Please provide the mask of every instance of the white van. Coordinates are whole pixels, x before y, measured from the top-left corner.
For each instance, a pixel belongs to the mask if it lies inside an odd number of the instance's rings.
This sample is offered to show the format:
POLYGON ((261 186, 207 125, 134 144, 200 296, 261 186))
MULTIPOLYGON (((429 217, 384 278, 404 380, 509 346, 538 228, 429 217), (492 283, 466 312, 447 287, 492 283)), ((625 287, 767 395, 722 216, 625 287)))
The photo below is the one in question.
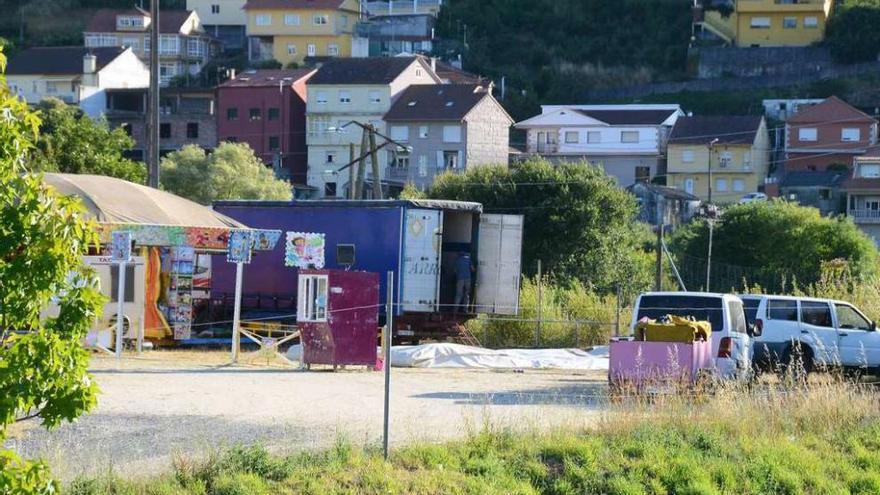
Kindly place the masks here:
POLYGON ((644 317, 655 319, 670 315, 693 317, 697 320, 709 321, 712 327, 712 343, 716 369, 719 376, 725 378, 748 378, 751 373, 751 347, 750 330, 743 311, 743 303, 738 296, 729 294, 690 292, 650 292, 640 295, 636 300, 631 327, 634 331, 637 322, 644 317))
POLYGON ((807 372, 823 366, 841 366, 847 368, 866 368, 877 370, 880 366, 880 335, 875 324, 850 303, 828 299, 767 295, 742 295, 748 320, 762 330, 762 335, 754 341, 755 365, 766 370, 774 370, 780 365, 785 366, 796 360, 801 360, 807 372))

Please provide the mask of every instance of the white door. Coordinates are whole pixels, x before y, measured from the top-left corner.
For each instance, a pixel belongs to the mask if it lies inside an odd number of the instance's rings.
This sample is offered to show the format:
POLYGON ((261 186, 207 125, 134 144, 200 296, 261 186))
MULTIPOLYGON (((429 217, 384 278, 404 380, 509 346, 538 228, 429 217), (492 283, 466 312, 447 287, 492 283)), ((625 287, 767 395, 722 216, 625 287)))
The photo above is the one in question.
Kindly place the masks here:
POLYGON ((435 312, 439 301, 440 255, 442 228, 442 212, 438 210, 418 209, 407 209, 405 218, 403 274, 401 284, 402 294, 401 298, 402 310, 406 312, 435 312))
POLYGON ((692 178, 689 178, 685 179, 685 191, 690 194, 693 194, 694 188, 694 179, 692 178))
POLYGON ((317 55, 316 54, 316 45, 314 44, 308 44, 307 47, 307 55, 312 57, 317 55))
POLYGON ((476 290, 476 313, 513 315, 518 313, 518 307, 521 267, 521 258, 523 227, 523 215, 482 214, 480 218, 478 244, 476 290))
POLYGON ((810 344, 814 352, 814 360, 816 364, 833 365, 839 363, 838 335, 833 322, 831 307, 827 302, 819 301, 810 301, 800 300, 800 307, 801 322, 800 326, 801 340, 810 344))
POLYGON ((849 305, 843 304, 835 304, 835 310, 839 340, 840 358, 840 363, 845 366, 860 367, 880 367, 880 334, 873 327, 870 321, 856 309, 849 305))

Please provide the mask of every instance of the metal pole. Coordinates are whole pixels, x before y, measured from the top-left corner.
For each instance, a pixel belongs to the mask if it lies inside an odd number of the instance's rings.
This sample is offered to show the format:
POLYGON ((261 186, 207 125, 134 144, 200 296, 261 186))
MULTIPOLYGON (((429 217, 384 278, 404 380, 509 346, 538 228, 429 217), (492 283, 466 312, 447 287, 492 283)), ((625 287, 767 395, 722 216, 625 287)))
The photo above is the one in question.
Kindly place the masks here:
POLYGON ((383 197, 380 173, 380 168, 378 160, 378 153, 376 145, 375 130, 374 126, 370 126, 369 139, 369 143, 371 155, 373 182, 373 199, 382 199, 383 197))
POLYGON ((384 328, 383 344, 384 346, 384 400, 383 445, 383 453, 386 461, 389 455, 389 424, 390 396, 391 347, 393 336, 394 293, 394 272, 388 270, 387 275, 386 314, 386 324, 384 328))
MULTIPOLYGON (((365 177, 365 161, 361 160, 357 165, 357 173, 355 197, 354 199, 363 199, 363 193, 365 177)), ((361 143, 361 156, 365 155, 365 151, 367 148, 368 139, 367 134, 367 129, 363 128, 361 143)))
POLYGON ((659 292, 662 288, 662 251, 663 227, 662 221, 661 224, 657 226, 656 231, 657 240, 656 238, 655 261, 655 279, 654 290, 659 292))
POLYGON ((542 269, 540 258, 537 262, 537 308, 536 312, 537 320, 534 341, 535 339, 534 346, 539 348, 541 331, 542 309, 542 269))
MULTIPOLYGON (((357 165, 352 165, 354 166, 349 167, 349 199, 355 199, 355 192, 356 170, 357 165)), ((354 143, 349 143, 349 148, 350 156, 349 163, 354 162, 355 156, 355 147, 354 143)))
POLYGON ((151 0, 150 5, 151 26, 150 31, 150 85, 148 138, 149 146, 148 169, 148 186, 158 189, 160 172, 159 165, 159 130, 160 126, 159 109, 159 88, 160 84, 159 69, 159 39, 160 35, 159 24, 159 0, 151 0))
POLYGON ((705 291, 710 293, 710 286, 711 264, 712 249, 713 237, 713 219, 709 218, 707 220, 709 229, 708 236, 708 250, 706 270, 706 282, 705 291))
POLYGON ((233 363, 237 362, 240 352, 240 320, 241 300, 243 269, 243 263, 239 262, 236 265, 235 297, 234 302, 233 328, 232 345, 232 361, 233 363))
POLYGON ((117 360, 121 359, 123 347, 124 298, 125 292, 125 282, 126 262, 119 262, 118 269, 118 285, 117 296, 118 300, 117 311, 117 318, 115 346, 115 352, 117 360))

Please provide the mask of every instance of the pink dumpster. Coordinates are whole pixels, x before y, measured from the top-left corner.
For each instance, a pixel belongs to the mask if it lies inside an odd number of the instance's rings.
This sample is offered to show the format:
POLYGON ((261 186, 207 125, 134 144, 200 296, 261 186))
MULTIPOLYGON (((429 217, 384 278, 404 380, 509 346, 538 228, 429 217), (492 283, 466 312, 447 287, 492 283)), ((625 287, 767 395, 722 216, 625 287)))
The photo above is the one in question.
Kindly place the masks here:
POLYGON ((708 341, 696 341, 691 343, 634 341, 611 341, 609 352, 609 381, 613 384, 630 384, 638 386, 656 382, 682 381, 693 383, 697 378, 701 370, 711 370, 714 366, 712 355, 711 337, 708 341))

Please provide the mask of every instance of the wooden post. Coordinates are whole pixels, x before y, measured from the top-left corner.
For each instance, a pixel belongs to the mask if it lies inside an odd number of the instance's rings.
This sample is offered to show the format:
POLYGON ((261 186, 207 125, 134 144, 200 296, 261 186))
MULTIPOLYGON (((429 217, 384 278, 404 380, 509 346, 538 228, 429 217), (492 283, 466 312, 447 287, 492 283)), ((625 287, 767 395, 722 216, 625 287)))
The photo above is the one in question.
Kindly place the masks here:
POLYGON ((380 167, 378 159, 378 154, 375 135, 375 128, 370 125, 369 142, 372 168, 373 180, 373 199, 383 199, 380 171, 380 167))
POLYGON ((662 223, 657 226, 656 257, 655 278, 655 291, 662 291, 662 254, 663 234, 664 226, 662 223))
POLYGON ((356 199, 355 196, 356 178, 357 180, 356 168, 359 164, 354 163, 355 157, 355 147, 354 143, 349 143, 349 163, 353 164, 349 167, 349 188, 348 195, 349 199, 356 199))

